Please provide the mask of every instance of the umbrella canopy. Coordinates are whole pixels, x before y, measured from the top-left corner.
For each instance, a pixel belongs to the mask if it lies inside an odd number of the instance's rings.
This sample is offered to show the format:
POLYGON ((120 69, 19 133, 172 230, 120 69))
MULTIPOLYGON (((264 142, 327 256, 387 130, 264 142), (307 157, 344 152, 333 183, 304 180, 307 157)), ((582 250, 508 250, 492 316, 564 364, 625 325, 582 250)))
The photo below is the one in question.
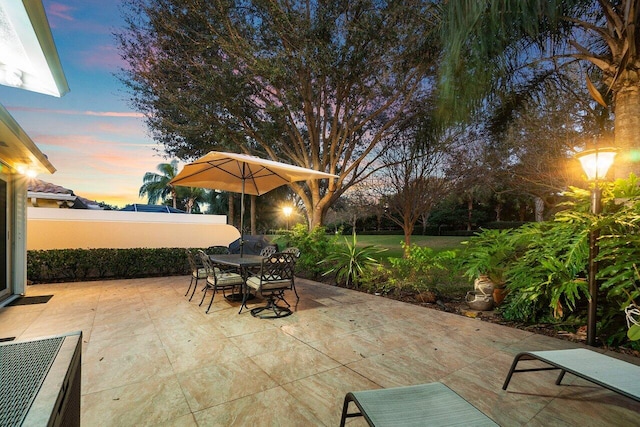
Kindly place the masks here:
POLYGON ((244 232, 244 194, 261 195, 280 186, 297 181, 327 178, 335 178, 339 176, 248 155, 233 153, 213 151, 187 165, 169 183, 174 185, 215 189, 241 193, 241 223, 240 227, 241 239, 241 255, 243 254, 244 232))
POLYGON ((169 182, 174 185, 215 189, 253 195, 261 195, 277 187, 296 181, 327 178, 338 178, 335 175, 252 156, 242 154, 212 151, 195 161, 186 165, 181 172, 169 182))

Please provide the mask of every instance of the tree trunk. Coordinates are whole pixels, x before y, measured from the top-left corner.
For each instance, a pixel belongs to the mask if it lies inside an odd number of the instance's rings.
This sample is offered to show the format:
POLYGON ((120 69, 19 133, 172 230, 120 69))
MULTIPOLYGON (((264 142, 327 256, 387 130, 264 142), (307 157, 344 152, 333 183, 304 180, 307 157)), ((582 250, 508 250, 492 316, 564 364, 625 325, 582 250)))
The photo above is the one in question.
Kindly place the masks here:
POLYGON ((407 224, 406 221, 404 227, 403 225, 404 236, 404 240, 405 248, 403 256, 406 258, 408 254, 411 243, 411 236, 413 232, 414 227, 415 226, 411 224, 407 224))
MULTIPOLYGON (((325 212, 327 208, 326 205, 320 205, 315 203, 311 211, 313 213, 309 214, 309 210, 307 210, 307 218, 310 231, 315 228, 323 225, 324 217, 325 212)), ((305 202, 305 207, 308 207, 306 203, 305 202)))
POLYGON ((524 222, 526 218, 526 205, 523 203, 519 208, 518 213, 519 211, 519 220, 520 222, 524 222))
POLYGON ((498 203, 495 208, 496 216, 495 220, 497 221, 495 222, 501 222, 501 214, 503 206, 502 203, 498 203))
POLYGON ((255 195, 251 195, 250 199, 251 201, 250 211, 251 235, 257 235, 256 216, 256 208, 257 198, 255 195))
MULTIPOLYGON (((627 83, 616 93, 614 110, 615 116, 614 128, 615 130, 615 146, 620 150, 615 160, 614 167, 614 178, 627 178, 632 171, 635 175, 640 176, 640 84, 636 73, 634 78, 627 83)), ((621 80, 631 74, 631 72, 625 72, 621 80)))
POLYGON ((472 224, 473 204, 473 198, 469 197, 467 201, 468 218, 467 219, 467 231, 471 231, 472 229, 472 224))
POLYGON ((544 209, 545 205, 544 200, 540 197, 535 196, 534 200, 535 210, 535 221, 538 222, 543 222, 544 220, 544 209))
POLYGON ((235 214, 234 209, 234 194, 230 192, 229 194, 228 192, 228 216, 227 223, 230 225, 234 225, 234 218, 235 214))

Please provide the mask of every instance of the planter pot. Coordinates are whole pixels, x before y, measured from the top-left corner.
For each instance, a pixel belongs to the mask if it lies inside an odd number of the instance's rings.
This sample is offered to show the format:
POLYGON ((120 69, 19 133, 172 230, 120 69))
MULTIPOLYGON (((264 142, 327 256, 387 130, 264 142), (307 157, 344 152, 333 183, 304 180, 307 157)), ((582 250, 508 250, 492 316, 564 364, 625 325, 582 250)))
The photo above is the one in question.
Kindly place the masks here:
POLYGON ((474 291, 479 294, 488 295, 492 295, 495 285, 493 281, 489 277, 485 275, 479 275, 474 282, 474 291))
POLYGON ((495 287, 492 294, 495 305, 500 305, 506 296, 508 292, 508 291, 504 285, 502 286, 495 287))
POLYGON ((477 291, 468 291, 466 297, 466 301, 469 306, 472 310, 485 311, 490 311, 493 307, 494 303, 492 295, 483 294, 477 291))

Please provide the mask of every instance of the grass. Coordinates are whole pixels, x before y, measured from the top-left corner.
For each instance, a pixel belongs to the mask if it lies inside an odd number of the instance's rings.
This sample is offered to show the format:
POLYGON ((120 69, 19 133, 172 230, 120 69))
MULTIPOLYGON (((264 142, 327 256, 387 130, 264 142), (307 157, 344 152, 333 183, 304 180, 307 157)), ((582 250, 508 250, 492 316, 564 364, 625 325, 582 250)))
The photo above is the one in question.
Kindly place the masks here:
MULTIPOLYGON (((376 245, 389 249, 381 254, 382 258, 397 257, 402 257, 403 253, 402 244, 405 238, 401 235, 357 235, 358 246, 372 245, 376 245)), ((415 244, 419 246, 427 246, 437 252, 462 248, 461 242, 469 239, 469 237, 459 236, 412 236, 411 240, 411 244, 415 244)), ((339 239, 339 242, 344 243, 344 239, 339 239)))
MULTIPOLYGON (((387 258, 401 258, 403 254, 402 244, 404 240, 404 235, 364 235, 357 234, 357 246, 376 245, 387 249, 388 250, 375 256, 380 262, 388 265, 387 258)), ((448 250, 463 249, 461 242, 468 240, 470 237, 460 236, 412 236, 411 243, 422 247, 426 246, 437 252, 448 250)), ((467 291, 472 290, 472 286, 465 279, 458 275, 458 272, 450 271, 449 274, 445 273, 441 280, 437 280, 435 287, 443 296, 452 297, 463 297, 467 291)), ((342 244, 351 243, 351 236, 338 236, 337 242, 342 244)), ((278 236, 268 236, 272 239, 278 236)))

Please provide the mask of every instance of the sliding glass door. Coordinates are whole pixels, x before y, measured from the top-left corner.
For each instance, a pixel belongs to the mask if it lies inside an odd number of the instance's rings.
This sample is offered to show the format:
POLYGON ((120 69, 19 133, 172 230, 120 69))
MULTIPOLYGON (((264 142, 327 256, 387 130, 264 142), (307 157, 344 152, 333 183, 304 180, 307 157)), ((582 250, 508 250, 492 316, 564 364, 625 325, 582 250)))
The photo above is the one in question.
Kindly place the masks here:
POLYGON ((9 249, 10 245, 9 232, 9 220, 8 209, 9 205, 8 184, 8 178, 4 175, 0 173, 0 232, 2 236, 0 240, 0 261, 2 268, 0 268, 0 300, 1 300, 8 296, 11 290, 9 287, 9 249))

